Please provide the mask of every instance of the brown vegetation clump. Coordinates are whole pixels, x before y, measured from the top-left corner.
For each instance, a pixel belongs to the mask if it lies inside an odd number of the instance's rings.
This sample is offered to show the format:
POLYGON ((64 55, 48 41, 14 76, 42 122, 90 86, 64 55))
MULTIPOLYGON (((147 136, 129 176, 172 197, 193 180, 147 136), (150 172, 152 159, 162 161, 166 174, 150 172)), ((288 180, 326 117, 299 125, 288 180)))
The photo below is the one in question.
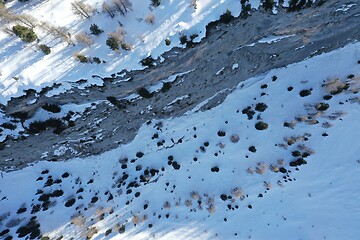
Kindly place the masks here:
POLYGON ((78 214, 71 217, 71 224, 72 224, 78 227, 84 227, 86 221, 85 217, 81 214, 78 214))
POLYGON ((135 215, 133 215, 132 219, 132 223, 134 224, 135 227, 140 221, 140 220, 139 216, 135 215))
POLYGON ((163 209, 170 210, 171 206, 170 202, 166 201, 163 206, 165 208, 163 209))
POLYGON ((149 14, 145 17, 145 22, 148 24, 153 25, 155 22, 155 18, 154 14, 151 13, 149 14))
POLYGON ((190 193, 191 198, 195 200, 198 200, 200 197, 198 193, 199 192, 194 191, 190 193))
POLYGON ((330 79, 328 80, 322 85, 326 92, 327 92, 333 95, 340 93, 347 88, 348 88, 348 85, 340 80, 341 79, 337 78, 335 79, 330 79))
POLYGON ((238 135, 236 134, 232 134, 230 137, 230 141, 233 143, 237 143, 239 140, 240 139, 238 135))
POLYGON ((192 205, 192 201, 190 199, 186 199, 188 200, 185 200, 185 205, 190 208, 192 205))
POLYGON ((213 204, 209 204, 211 205, 206 209, 208 210, 210 214, 214 214, 216 210, 215 206, 213 204))
POLYGON ((234 198, 242 199, 244 198, 244 194, 242 190, 243 189, 238 188, 234 188, 236 189, 233 189, 232 194, 236 197, 234 198))

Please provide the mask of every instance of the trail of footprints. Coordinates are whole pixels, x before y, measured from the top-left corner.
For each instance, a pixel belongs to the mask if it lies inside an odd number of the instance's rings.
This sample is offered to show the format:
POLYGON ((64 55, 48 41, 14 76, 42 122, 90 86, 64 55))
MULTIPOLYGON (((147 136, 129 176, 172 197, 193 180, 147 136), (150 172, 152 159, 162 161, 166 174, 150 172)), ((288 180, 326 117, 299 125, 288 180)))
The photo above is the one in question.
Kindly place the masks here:
MULTIPOLYGON (((313 135, 308 132, 298 135, 286 136, 274 146, 282 149, 284 158, 260 161, 254 161, 251 167, 243 169, 243 174, 259 176, 272 171, 274 181, 262 181, 263 191, 252 197, 252 201, 245 201, 250 197, 247 193, 247 189, 238 188, 228 189, 219 195, 215 195, 210 192, 202 192, 194 189, 181 196, 177 192, 178 184, 186 184, 186 181, 174 183, 171 176, 181 171, 188 172, 188 181, 192 180, 193 176, 190 168, 192 164, 201 164, 204 158, 219 157, 226 158, 227 144, 239 144, 240 139, 245 137, 238 133, 227 132, 222 129, 208 129, 215 132, 218 139, 214 141, 205 141, 194 150, 193 159, 177 159, 173 154, 169 154, 166 159, 161 159, 162 167, 150 167, 160 164, 152 164, 159 159, 145 159, 148 153, 140 149, 134 156, 123 157, 118 160, 116 169, 112 174, 113 184, 107 189, 100 189, 93 186, 94 182, 102 178, 95 170, 92 178, 82 179, 72 174, 70 170, 59 175, 45 168, 34 181, 42 184, 30 201, 19 206, 17 212, 3 212, 0 218, 0 238, 8 240, 13 238, 48 239, 41 231, 41 224, 38 220, 37 215, 43 212, 54 214, 53 210, 54 206, 73 210, 73 214, 69 220, 70 224, 80 229, 84 238, 89 239, 98 234, 105 236, 111 236, 125 233, 129 228, 139 226, 152 228, 158 219, 178 218, 183 217, 187 218, 199 211, 207 211, 210 216, 217 213, 218 208, 226 208, 228 212, 240 209, 253 209, 251 202, 264 197, 267 192, 276 186, 284 187, 288 183, 296 180, 292 173, 300 170, 301 165, 307 164, 307 159, 315 153, 315 149, 311 149, 306 143, 313 135), (158 206, 150 198, 145 200, 141 197, 146 185, 150 185, 157 188, 164 188, 165 198, 158 210, 151 206, 158 206), (100 233, 97 224, 105 220, 112 224, 106 231, 100 233), (182 216, 177 213, 172 214, 171 209, 180 207, 187 209, 182 216), (63 190, 62 185, 72 185, 71 190, 63 190), (120 217, 119 209, 123 209, 120 217)), ((295 129, 299 126, 310 125, 316 125, 324 129, 322 137, 328 137, 327 128, 331 127, 347 113, 340 111, 329 112, 330 101, 346 94, 346 102, 359 104, 359 88, 360 76, 349 75, 345 82, 338 79, 324 82, 320 91, 325 93, 321 101, 304 105, 305 114, 296 116, 292 119, 278 124, 282 124, 284 128, 295 129)), ((149 121, 147 124, 154 127, 154 133, 149 140, 154 151, 168 150, 175 151, 177 146, 200 138, 198 131, 199 126, 195 126, 182 134, 168 134, 168 130, 161 121, 153 123, 149 121)), ((235 110, 236 116, 244 116, 254 131, 267 131, 269 125, 261 114, 268 110, 268 104, 255 98, 253 105, 235 110)), ((294 92, 298 100, 305 99, 313 93, 314 89, 296 89, 289 85, 285 91, 294 92)), ((252 158, 261 146, 250 146, 239 146, 246 149, 244 158, 252 158)), ((268 83, 260 86, 260 97, 268 95, 266 91, 274 82, 279 81, 275 75, 268 83)), ((218 174, 222 169, 225 160, 208 168, 209 174, 218 174)), ((1 201, 8 199, 0 194, 1 201)), ((339 105, 346 104, 340 100, 339 105)))

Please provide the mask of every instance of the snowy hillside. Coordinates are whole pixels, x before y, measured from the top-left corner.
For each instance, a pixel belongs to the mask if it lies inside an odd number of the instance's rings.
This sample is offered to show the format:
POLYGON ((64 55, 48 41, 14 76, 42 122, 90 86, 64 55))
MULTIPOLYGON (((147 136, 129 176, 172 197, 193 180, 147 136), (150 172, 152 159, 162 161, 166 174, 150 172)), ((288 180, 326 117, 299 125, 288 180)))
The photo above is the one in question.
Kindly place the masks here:
POLYGON ((1 238, 7 239, 27 236, 34 239, 42 234, 43 239, 86 239, 273 239, 357 239, 360 233, 360 188, 359 129, 360 109, 360 43, 354 43, 337 50, 251 78, 241 83, 226 99, 222 104, 208 111, 189 113, 183 117, 152 121, 143 125, 132 142, 97 156, 63 162, 41 162, 19 171, 2 173, 0 180, 0 220, 1 238))

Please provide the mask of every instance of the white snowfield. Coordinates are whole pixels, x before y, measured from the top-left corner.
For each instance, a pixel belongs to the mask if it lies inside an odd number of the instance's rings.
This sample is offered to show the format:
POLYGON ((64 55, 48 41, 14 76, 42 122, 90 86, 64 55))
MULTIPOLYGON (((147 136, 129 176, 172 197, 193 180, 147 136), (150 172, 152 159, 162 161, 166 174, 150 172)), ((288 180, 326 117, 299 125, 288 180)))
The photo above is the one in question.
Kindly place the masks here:
POLYGON ((198 112, 181 117, 154 121, 150 125, 144 124, 132 142, 98 156, 64 162, 40 162, 22 170, 0 174, 0 228, 4 237, 35 236, 41 235, 56 239, 61 236, 65 239, 213 239, 357 239, 360 233, 360 147, 358 122, 360 118, 359 98, 360 72, 360 43, 353 43, 342 48, 247 80, 230 94, 222 104, 206 112, 198 112), (268 124, 266 129, 258 131, 255 127, 259 121, 268 124))
MULTIPOLYGON (((73 13, 71 5, 72 0, 60 0, 42 1, 41 0, 25 2, 11 1, 5 5, 14 13, 30 15, 35 18, 37 25, 34 29, 39 39, 38 43, 24 43, 17 37, 0 31, 0 103, 4 103, 12 97, 22 95, 24 89, 38 89, 45 85, 50 85, 55 82, 70 82, 85 78, 91 80, 92 75, 108 76, 124 69, 130 70, 143 68, 139 63, 141 59, 151 56, 156 59, 164 52, 175 46, 181 46, 179 38, 181 33, 187 36, 199 34, 193 41, 197 42, 205 36, 205 26, 210 22, 216 20, 229 8, 234 16, 238 16, 241 8, 239 1, 231 0, 197 0, 197 8, 192 7, 190 0, 162 0, 159 7, 150 7, 151 1, 132 0, 131 10, 124 16, 118 13, 112 18, 102 11, 103 1, 112 4, 110 0, 102 1, 94 0, 84 1, 97 11, 90 18, 82 19, 73 13), (131 45, 131 51, 121 50, 113 51, 105 44, 110 32, 121 31, 125 32, 124 42, 131 45), (65 28, 75 46, 69 44, 64 40, 45 31, 41 26, 45 22, 52 26, 65 28), (77 52, 91 58, 96 56, 106 63, 81 63, 73 57, 77 52), (80 33, 87 33, 93 42, 89 47, 77 41, 75 36, 80 33), (89 29, 92 24, 96 24, 105 31, 99 36, 91 35, 89 29), (51 53, 45 56, 37 46, 41 44, 47 44, 51 49, 51 53), (147 17, 154 15, 154 23, 150 24, 146 22, 147 17), (171 43, 168 47, 165 43, 165 39, 169 39, 171 43)), ((11 28, 16 23, 4 24, 4 20, 1 24, 1 28, 11 28)), ((252 6, 256 8, 260 5, 258 0, 251 0, 252 6)))

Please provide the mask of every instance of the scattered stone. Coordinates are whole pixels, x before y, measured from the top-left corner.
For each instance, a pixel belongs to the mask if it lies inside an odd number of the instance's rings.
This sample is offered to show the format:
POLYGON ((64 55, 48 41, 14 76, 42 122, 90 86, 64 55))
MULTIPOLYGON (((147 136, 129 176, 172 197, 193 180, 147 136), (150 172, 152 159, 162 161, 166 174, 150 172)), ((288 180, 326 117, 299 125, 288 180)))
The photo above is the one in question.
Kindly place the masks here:
POLYGON ((218 131, 218 133, 217 133, 219 137, 223 137, 227 134, 226 133, 225 131, 218 131))

